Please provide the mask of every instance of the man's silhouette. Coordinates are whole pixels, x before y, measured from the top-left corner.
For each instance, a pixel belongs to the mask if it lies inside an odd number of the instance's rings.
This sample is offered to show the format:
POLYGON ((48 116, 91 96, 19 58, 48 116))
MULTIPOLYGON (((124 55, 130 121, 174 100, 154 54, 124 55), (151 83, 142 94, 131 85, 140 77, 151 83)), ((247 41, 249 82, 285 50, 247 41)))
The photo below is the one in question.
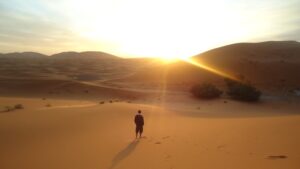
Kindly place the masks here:
POLYGON ((136 139, 138 135, 138 133, 140 138, 141 138, 143 131, 144 119, 142 115, 141 114, 141 110, 138 110, 138 114, 136 115, 134 120, 136 125, 136 139))

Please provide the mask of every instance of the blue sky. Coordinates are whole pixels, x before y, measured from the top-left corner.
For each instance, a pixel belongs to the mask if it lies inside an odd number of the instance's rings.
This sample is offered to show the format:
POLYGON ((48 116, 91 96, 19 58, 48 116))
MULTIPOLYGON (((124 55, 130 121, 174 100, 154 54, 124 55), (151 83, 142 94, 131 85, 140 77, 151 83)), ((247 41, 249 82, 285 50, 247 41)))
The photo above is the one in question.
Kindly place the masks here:
POLYGON ((190 0, 153 0, 149 1, 141 0, 59 0, 0 0, 0 52, 4 53, 8 52, 33 51, 49 54, 65 51, 102 51, 126 57, 152 56, 163 57, 178 57, 196 54, 215 47, 238 42, 251 42, 275 40, 300 40, 300 0, 254 0, 250 1, 242 0, 212 0, 208 1, 190 0))

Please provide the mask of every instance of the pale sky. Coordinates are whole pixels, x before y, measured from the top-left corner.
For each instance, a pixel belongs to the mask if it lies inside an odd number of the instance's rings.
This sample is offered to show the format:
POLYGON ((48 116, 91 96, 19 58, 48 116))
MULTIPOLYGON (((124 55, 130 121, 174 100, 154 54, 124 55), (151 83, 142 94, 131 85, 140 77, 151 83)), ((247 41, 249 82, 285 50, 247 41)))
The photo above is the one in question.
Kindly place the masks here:
POLYGON ((185 57, 194 55, 209 49, 232 43, 243 42, 252 42, 276 40, 295 40, 300 41, 300 0, 211 0, 207 1, 197 0, 0 0, 0 53, 30 51, 52 54, 64 51, 102 51, 124 57, 140 57, 145 56, 168 57, 185 57))

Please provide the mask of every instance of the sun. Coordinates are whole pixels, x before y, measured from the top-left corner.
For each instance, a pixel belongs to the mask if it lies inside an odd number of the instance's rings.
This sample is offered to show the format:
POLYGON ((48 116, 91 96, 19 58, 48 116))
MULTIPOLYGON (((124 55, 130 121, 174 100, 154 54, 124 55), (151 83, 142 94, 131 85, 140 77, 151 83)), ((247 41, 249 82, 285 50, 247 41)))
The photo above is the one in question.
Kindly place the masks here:
POLYGON ((162 62, 167 64, 172 63, 179 61, 185 61, 190 59, 190 57, 186 56, 180 56, 182 57, 178 56, 180 57, 176 56, 164 56, 160 57, 157 57, 158 60, 162 62))
POLYGON ((227 7, 228 5, 227 1, 219 2, 217 6, 213 1, 181 0, 177 1, 167 0, 164 1, 158 0, 145 1, 141 0, 117 0, 113 1, 97 0, 87 0, 83 1, 75 0, 68 0, 68 13, 71 19, 70 24, 74 33, 83 39, 87 39, 88 43, 80 43, 79 48, 84 48, 81 46, 90 46, 97 49, 123 57, 158 57, 165 62, 171 62, 182 59, 182 56, 191 56, 222 45, 251 38, 253 37, 249 35, 258 35, 266 29, 254 29, 252 25, 265 25, 265 19, 254 18, 247 22, 242 18, 227 7), (219 12, 212 12, 212 9, 219 12), (83 13, 82 9, 87 9, 83 13), (258 24, 260 20, 262 24, 258 24))
POLYGON ((164 63, 171 63, 175 62, 179 60, 179 58, 175 57, 158 57, 159 60, 164 63))

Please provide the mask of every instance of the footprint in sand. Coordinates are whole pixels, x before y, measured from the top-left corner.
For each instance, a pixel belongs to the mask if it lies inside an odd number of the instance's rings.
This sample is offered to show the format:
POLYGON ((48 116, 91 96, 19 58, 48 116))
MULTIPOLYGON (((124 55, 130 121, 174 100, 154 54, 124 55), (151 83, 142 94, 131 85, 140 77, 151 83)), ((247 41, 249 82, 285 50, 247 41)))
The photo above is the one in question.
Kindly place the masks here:
POLYGON ((226 144, 222 145, 217 146, 217 149, 221 149, 226 147, 226 144))
POLYGON ((266 158, 268 159, 273 159, 271 160, 281 159, 285 159, 288 157, 285 155, 271 155, 266 158))
POLYGON ((161 142, 157 141, 159 142, 155 142, 155 144, 161 144, 161 142))
POLYGON ((165 159, 167 160, 171 158, 171 155, 167 154, 166 153, 165 159))
POLYGON ((162 139, 167 139, 171 137, 169 136, 164 136, 166 137, 162 137, 162 139))

